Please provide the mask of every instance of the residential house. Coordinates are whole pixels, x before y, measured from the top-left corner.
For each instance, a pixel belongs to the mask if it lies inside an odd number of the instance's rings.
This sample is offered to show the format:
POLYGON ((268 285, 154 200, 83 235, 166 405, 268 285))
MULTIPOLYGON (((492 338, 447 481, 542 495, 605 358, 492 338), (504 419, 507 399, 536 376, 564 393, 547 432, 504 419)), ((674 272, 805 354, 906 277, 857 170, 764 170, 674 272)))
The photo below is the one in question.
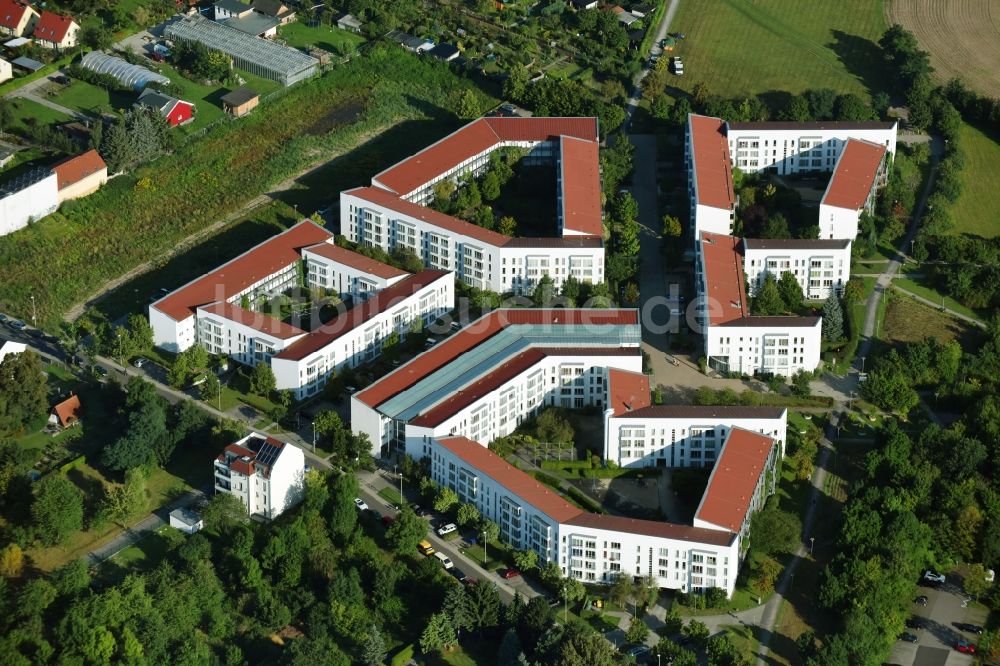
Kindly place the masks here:
POLYGON ((258 106, 260 97, 258 93, 246 87, 240 87, 224 95, 220 100, 224 111, 229 114, 235 117, 241 117, 249 113, 258 106))
POLYGON ((49 423, 64 429, 79 424, 81 419, 82 411, 81 402, 78 395, 75 394, 53 406, 49 418, 49 423))
POLYGON ((179 508, 170 512, 169 517, 169 525, 186 534, 193 534, 204 528, 204 521, 200 514, 192 510, 185 508, 179 508))
POLYGON ((213 21, 222 22, 234 18, 241 18, 252 15, 254 9, 250 4, 241 0, 218 0, 213 7, 213 21))
POLYGON ((655 12, 655 6, 648 3, 633 4, 629 9, 629 13, 639 18, 644 18, 655 12))
POLYGON ((280 25, 284 25, 294 21, 296 17, 295 11, 279 0, 253 0, 252 5, 255 12, 278 20, 280 25))
POLYGON ((615 6, 610 9, 616 16, 619 21, 626 27, 628 27, 640 20, 640 19, 619 6, 615 6))
POLYGON ((456 46, 449 44, 441 43, 428 51, 428 55, 444 62, 449 62, 459 57, 460 51, 456 46))
POLYGON ((77 43, 77 36, 80 28, 72 17, 51 12, 47 10, 43 10, 40 15, 32 34, 37 44, 44 48, 60 50, 74 47, 77 43))
POLYGON ((769 273, 778 281, 784 273, 791 273, 796 279, 806 299, 825 300, 831 292, 840 293, 850 277, 852 240, 846 239, 839 240, 819 239, 756 239, 744 238, 742 242, 743 264, 752 297, 769 273))
POLYGON ((0 58, 0 82, 6 81, 13 78, 13 69, 12 64, 8 61, 4 59, 0 58))
POLYGON ((281 442, 267 435, 253 432, 229 446, 213 461, 215 493, 230 493, 239 498, 252 518, 272 520, 301 501, 304 491, 305 458, 302 450, 291 444, 281 442))
POLYGON ((26 3, 18 0, 0 0, 0 34, 20 37, 32 34, 33 30, 39 19, 39 13, 26 3))
POLYGON ((57 178, 57 197, 60 204, 67 200, 84 197, 98 190, 108 179, 107 166, 96 150, 92 149, 86 152, 63 160, 53 165, 52 169, 55 173, 57 178))
POLYGON ((598 6, 598 0, 571 0, 571 4, 575 10, 583 10, 596 9, 598 6))
POLYGON ((865 213, 871 214, 874 210, 878 189, 886 183, 888 175, 889 154, 886 146, 859 139, 849 138, 834 166, 833 173, 819 207, 820 239, 855 239, 858 232, 861 215, 865 213))
POLYGON ((194 104, 174 98, 147 87, 143 92, 133 106, 137 108, 145 106, 158 110, 172 128, 194 121, 194 104))
POLYGON ((338 18, 336 22, 338 28, 356 33, 360 33, 363 25, 361 21, 351 14, 344 14, 338 18))
POLYGON ((271 38, 277 36, 277 28, 280 23, 277 18, 251 11, 248 15, 230 18, 220 22, 226 26, 232 28, 251 36, 259 38, 271 38))
POLYGON ((38 220, 55 211, 58 207, 58 197, 57 176, 50 168, 38 167, 0 184, 0 237, 27 226, 30 222, 38 220))
POLYGON ((399 282, 408 276, 407 272, 358 253, 336 245, 331 242, 324 242, 303 249, 302 254, 306 267, 306 281, 308 285, 335 293, 342 299, 350 298, 361 301, 399 282))

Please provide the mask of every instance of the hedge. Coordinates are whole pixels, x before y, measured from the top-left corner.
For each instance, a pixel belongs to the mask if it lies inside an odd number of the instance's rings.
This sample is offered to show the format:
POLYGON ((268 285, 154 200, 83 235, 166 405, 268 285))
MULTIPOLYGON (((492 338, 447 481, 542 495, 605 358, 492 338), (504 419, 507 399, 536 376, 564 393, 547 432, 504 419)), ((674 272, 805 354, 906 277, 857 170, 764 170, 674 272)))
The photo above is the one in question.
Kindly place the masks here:
POLYGON ((412 660, 414 656, 414 648, 413 644, 407 644, 395 655, 391 658, 391 666, 404 666, 412 660))
POLYGON ((545 460, 541 462, 541 469, 546 470, 567 470, 588 469, 592 469, 592 460, 573 460, 569 461, 545 460))
POLYGON ((72 460, 66 463, 59 468, 60 473, 65 474, 69 471, 85 463, 86 460, 85 455, 81 454, 72 460))

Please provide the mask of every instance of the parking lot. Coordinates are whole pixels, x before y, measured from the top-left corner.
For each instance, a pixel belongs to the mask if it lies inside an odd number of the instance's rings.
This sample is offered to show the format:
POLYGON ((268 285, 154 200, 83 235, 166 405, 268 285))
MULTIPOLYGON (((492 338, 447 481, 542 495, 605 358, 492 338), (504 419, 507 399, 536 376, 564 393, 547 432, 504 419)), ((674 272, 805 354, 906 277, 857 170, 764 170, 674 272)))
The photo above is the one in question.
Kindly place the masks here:
POLYGON ((920 586, 916 594, 928 597, 926 605, 913 604, 911 608, 911 618, 917 626, 907 627, 906 631, 917 636, 918 642, 911 643, 900 640, 894 645, 888 663, 904 666, 956 666, 974 663, 974 656, 956 651, 955 644, 959 639, 975 644, 979 638, 971 633, 960 631, 954 623, 967 623, 981 626, 985 624, 987 613, 985 609, 965 605, 966 597, 951 576, 945 583, 938 587, 920 586))

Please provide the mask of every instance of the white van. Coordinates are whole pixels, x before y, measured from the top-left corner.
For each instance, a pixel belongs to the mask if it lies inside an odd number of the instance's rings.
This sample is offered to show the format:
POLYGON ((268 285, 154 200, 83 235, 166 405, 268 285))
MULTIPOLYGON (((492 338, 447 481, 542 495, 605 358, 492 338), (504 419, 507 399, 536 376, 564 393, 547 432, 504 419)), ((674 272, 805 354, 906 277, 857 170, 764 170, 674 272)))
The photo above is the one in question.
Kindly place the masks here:
POLYGON ((441 563, 446 570, 452 569, 455 565, 453 563, 447 555, 441 552, 435 552, 434 555, 441 563))

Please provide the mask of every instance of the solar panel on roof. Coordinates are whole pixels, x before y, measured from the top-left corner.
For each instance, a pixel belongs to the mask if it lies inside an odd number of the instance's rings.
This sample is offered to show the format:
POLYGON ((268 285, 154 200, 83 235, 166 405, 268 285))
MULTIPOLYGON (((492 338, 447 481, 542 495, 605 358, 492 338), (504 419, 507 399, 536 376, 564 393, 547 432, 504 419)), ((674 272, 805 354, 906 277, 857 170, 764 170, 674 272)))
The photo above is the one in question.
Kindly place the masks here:
POLYGON ((256 457, 257 462, 263 465, 271 466, 276 459, 280 451, 280 448, 269 442, 265 441, 261 445, 256 457))

